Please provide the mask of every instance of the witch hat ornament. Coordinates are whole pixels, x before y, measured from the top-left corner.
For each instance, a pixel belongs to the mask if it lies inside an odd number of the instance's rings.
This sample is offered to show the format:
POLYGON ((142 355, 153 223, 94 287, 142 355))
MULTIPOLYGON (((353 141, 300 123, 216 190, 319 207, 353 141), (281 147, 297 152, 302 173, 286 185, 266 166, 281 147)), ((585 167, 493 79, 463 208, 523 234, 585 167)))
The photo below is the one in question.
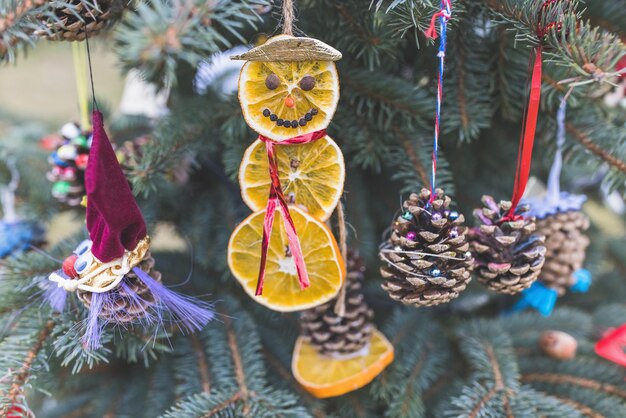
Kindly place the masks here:
MULTIPOLYGON (((154 261, 150 253, 150 241, 143 217, 104 129, 103 118, 97 106, 94 93, 92 120, 93 136, 85 176, 85 185, 87 197, 86 223, 90 238, 80 243, 71 255, 65 259, 61 269, 49 275, 49 281, 56 284, 56 289, 51 285, 44 296, 55 310, 63 311, 67 293, 75 293, 88 310, 84 325, 83 345, 90 350, 99 348, 101 334, 106 324, 127 326, 132 323, 145 328, 157 327, 169 321, 183 331, 193 332, 201 329, 215 316, 210 304, 178 294, 166 288, 160 281, 160 273, 154 270, 154 261)), ((90 60, 88 42, 87 55, 90 60)))

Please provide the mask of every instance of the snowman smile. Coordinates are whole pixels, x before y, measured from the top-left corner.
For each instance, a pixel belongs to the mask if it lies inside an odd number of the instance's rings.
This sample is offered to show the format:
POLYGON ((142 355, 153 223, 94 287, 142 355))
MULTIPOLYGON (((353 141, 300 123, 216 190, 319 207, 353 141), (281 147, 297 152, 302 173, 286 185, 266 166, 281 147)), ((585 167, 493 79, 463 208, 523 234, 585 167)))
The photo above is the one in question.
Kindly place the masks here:
POLYGON ((306 126, 308 122, 312 120, 314 116, 318 114, 318 109, 313 108, 305 114, 305 115, 298 119, 288 120, 280 119, 277 115, 266 108, 262 112, 264 117, 268 117, 271 121, 275 122, 277 126, 282 126, 288 128, 296 128, 306 126))

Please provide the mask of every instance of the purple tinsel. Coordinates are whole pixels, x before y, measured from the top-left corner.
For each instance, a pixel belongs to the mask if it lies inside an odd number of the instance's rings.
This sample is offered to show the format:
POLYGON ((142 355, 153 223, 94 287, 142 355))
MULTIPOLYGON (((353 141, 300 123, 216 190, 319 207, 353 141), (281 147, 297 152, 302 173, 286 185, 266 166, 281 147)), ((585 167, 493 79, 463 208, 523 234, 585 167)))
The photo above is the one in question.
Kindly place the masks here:
POLYGON ((106 325, 99 318, 106 299, 111 299, 107 293, 92 293, 91 302, 88 312, 89 312, 86 321, 85 333, 83 337, 83 345, 86 349, 91 350, 97 349, 101 346, 100 341, 103 328, 106 325))
POLYGON ((51 307, 55 312, 61 312, 64 310, 67 298, 67 292, 63 287, 59 286, 55 283, 47 281, 45 282, 46 287, 44 291, 44 299, 51 307))
POLYGON ((215 315, 210 304, 188 296, 178 294, 166 288, 163 284, 159 283, 138 267, 134 267, 133 271, 138 277, 150 290, 156 301, 162 303, 163 306, 182 327, 182 331, 192 332, 201 330, 207 323, 213 319, 215 315))

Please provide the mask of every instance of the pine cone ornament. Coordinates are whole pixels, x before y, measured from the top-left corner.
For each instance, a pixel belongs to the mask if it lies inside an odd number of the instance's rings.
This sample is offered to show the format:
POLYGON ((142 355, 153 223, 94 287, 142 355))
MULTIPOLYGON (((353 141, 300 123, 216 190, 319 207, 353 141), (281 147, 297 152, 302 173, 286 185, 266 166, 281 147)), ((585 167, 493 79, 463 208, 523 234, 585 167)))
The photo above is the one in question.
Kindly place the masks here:
POLYGON ((556 290, 561 297, 573 284, 575 280, 573 276, 574 272, 583 267, 586 254, 586 249, 589 244, 589 239, 584 233, 589 227, 589 218, 581 211, 582 203, 586 200, 585 196, 562 193, 557 203, 551 205, 546 201, 530 201, 532 213, 537 217, 537 233, 545 236, 546 258, 539 281, 548 287, 556 290))
POLYGON ((94 2, 83 0, 69 0, 70 6, 66 7, 54 7, 51 3, 52 11, 55 17, 43 16, 40 19, 47 29, 38 32, 39 36, 52 41, 83 41, 87 36, 92 37, 100 32, 105 26, 109 20, 121 11, 121 4, 116 0, 99 0, 94 2))
MULTIPOLYGON (((151 306, 155 303, 154 296, 146 285, 145 285, 132 270, 126 274, 121 284, 110 292, 113 303, 103 305, 102 312, 100 316, 103 320, 114 323, 126 323, 133 322, 144 316, 151 306)), ((148 251, 138 267, 149 275, 155 280, 161 282, 161 273, 154 269, 155 263, 154 259, 148 251)), ((77 296, 85 306, 89 309, 91 302, 92 293, 80 290, 77 290, 77 296)))
POLYGON ((336 299, 301 313, 301 320, 302 334, 305 340, 318 350, 319 354, 339 358, 353 355, 365 347, 369 341, 374 327, 372 323, 373 317, 373 311, 368 307, 361 289, 365 270, 362 260, 357 251, 350 251, 348 258, 348 271, 346 279, 345 311, 343 315, 338 315, 335 311, 336 299))
POLYGON ((495 292, 513 295, 531 286, 534 281, 538 278, 545 260, 544 236, 535 233, 536 227, 535 218, 527 214, 529 207, 525 205, 519 205, 515 212, 516 220, 508 220, 505 216, 511 208, 511 201, 501 201, 497 204, 491 196, 483 196, 482 201, 486 207, 474 211, 475 216, 481 225, 477 228, 473 228, 470 232, 470 247, 477 264, 476 273, 480 282, 495 292))
POLYGON ((49 162, 52 166, 51 170, 46 174, 47 179, 54 184, 51 191, 54 198, 58 201, 71 207, 76 207, 80 205, 85 194, 84 177, 84 172, 87 165, 91 136, 91 131, 83 131, 79 125, 74 123, 67 123, 60 131, 63 141, 49 157, 49 162))
POLYGON ((387 291, 392 299, 418 307, 435 305, 446 303, 455 298, 464 290, 471 279, 473 261, 466 238, 467 228, 463 225, 465 216, 449 209, 451 199, 440 189, 436 189, 434 199, 430 202, 431 192, 423 188, 419 194, 413 193, 403 204, 404 213, 393 223, 390 239, 381 246, 380 257, 387 264, 380 270, 385 282, 382 287, 387 291))
POLYGON ((138 164, 141 160, 145 152, 145 147, 151 143, 151 136, 143 135, 131 140, 124 141, 122 145, 116 149, 116 155, 120 165, 126 174, 136 168, 138 164))

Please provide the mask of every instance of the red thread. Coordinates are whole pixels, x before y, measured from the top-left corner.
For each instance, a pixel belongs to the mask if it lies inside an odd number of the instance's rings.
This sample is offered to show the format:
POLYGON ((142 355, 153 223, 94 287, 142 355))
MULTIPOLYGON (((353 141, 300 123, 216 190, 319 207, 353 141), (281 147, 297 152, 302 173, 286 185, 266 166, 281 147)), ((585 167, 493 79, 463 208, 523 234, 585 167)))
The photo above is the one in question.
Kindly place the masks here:
POLYGON ((533 147, 540 103, 542 68, 542 51, 539 45, 535 50, 535 59, 532 74, 528 107, 525 113, 519 147, 515 178, 514 189, 512 199, 512 205, 508 213, 503 219, 503 221, 520 219, 515 214, 515 210, 525 191, 529 176, 531 164, 533 147))
POLYGON ((425 32, 425 36, 431 39, 435 39, 438 37, 436 29, 436 19, 439 17, 445 17, 450 18, 446 11, 443 7, 451 8, 450 0, 442 0, 442 10, 432 15, 431 20, 429 27, 425 32))
POLYGON ((298 236, 285 199, 279 177, 277 157, 274 148, 275 145, 283 145, 304 144, 316 141, 326 135, 325 130, 320 130, 308 134, 302 135, 277 142, 260 134, 258 139, 265 143, 269 162, 269 172, 271 180, 270 192, 266 208, 263 231, 261 261, 255 294, 257 296, 262 294, 265 275, 268 250, 275 214, 276 207, 279 206, 282 212, 284 224, 288 239, 290 251, 296 266, 300 287, 303 289, 309 286, 310 284, 298 236))

